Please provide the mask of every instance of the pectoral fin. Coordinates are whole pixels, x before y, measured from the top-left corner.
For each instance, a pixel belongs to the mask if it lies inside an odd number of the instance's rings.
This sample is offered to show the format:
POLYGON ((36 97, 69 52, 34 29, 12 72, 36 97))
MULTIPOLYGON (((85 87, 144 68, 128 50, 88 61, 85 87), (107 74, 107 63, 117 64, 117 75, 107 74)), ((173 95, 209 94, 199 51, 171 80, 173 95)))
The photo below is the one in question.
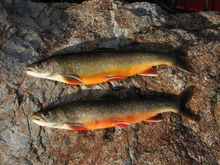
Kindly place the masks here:
POLYGON ((147 119, 144 121, 151 122, 160 122, 164 119, 162 119, 162 115, 160 113, 147 119))
POLYGON ((72 75, 62 75, 63 79, 68 83, 73 84, 84 84, 84 83, 79 77, 72 75))
POLYGON ((146 70, 140 73, 139 74, 139 75, 146 76, 158 76, 158 74, 156 70, 152 67, 152 68, 146 70))
POLYGON ((66 127, 70 128, 68 129, 77 130, 87 130, 88 129, 85 125, 78 123, 70 123, 66 124, 66 127))
POLYGON ((106 81, 117 81, 123 79, 125 77, 120 76, 117 76, 113 77, 108 77, 107 76, 106 81))
POLYGON ((126 127, 130 125, 130 124, 126 122, 121 121, 119 122, 115 122, 115 126, 122 127, 126 127))

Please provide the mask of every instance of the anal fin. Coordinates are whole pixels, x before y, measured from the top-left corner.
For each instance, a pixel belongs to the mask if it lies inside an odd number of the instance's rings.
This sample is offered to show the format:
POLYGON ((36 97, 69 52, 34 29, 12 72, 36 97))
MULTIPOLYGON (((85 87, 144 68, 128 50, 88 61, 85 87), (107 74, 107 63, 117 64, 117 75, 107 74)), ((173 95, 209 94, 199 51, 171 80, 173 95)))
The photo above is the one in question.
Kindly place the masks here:
POLYGON ((151 68, 144 71, 140 73, 139 74, 139 75, 146 76, 158 76, 158 74, 156 70, 152 67, 151 68))
POLYGON ((158 114, 147 119, 144 121, 151 122, 161 122, 163 120, 162 117, 161 113, 158 114))
POLYGON ((122 127, 126 127, 130 125, 129 123, 121 121, 117 121, 119 122, 115 122, 115 126, 122 127))
POLYGON ((72 75, 62 75, 63 79, 68 83, 73 84, 84 84, 84 83, 79 77, 72 75))
POLYGON ((116 76, 112 77, 108 77, 107 76, 106 81, 117 81, 125 78, 126 77, 119 76, 116 76))
POLYGON ((88 130, 88 129, 85 125, 77 123, 73 123, 71 124, 66 124, 66 125, 69 129, 76 130, 88 130))

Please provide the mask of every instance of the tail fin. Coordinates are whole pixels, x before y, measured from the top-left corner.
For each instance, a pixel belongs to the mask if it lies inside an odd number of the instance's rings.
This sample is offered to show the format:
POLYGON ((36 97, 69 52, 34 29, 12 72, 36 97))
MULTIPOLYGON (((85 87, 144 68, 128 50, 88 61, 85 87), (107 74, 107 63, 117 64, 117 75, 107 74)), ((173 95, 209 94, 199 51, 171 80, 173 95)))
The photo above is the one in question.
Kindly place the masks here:
POLYGON ((189 108, 191 107, 188 107, 189 102, 194 92, 195 86, 191 86, 189 87, 182 92, 178 97, 178 99, 180 103, 180 109, 178 113, 180 115, 190 120, 197 121, 198 121, 198 119, 196 115, 192 113, 191 109, 189 108))
POLYGON ((182 70, 192 74, 195 73, 195 72, 190 64, 187 62, 186 58, 188 54, 187 55, 188 50, 188 46, 187 45, 183 45, 181 46, 180 46, 170 51, 170 54, 174 56, 174 59, 176 59, 174 62, 174 66, 182 70))

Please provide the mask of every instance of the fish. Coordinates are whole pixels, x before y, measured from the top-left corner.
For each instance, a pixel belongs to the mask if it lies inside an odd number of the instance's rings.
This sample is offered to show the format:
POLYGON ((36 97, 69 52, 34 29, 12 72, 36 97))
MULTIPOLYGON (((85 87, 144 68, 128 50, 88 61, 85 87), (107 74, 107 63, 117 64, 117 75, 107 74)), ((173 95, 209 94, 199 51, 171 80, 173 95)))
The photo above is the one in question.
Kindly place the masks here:
POLYGON ((173 66, 179 68, 179 69, 191 74, 195 73, 191 65, 186 60, 187 55, 188 47, 187 45, 182 45, 172 50, 168 53, 143 52, 121 51, 103 51, 81 52, 70 53, 51 56, 37 62, 35 62, 27 66, 25 72, 29 75, 40 78, 43 78, 66 83, 70 84, 83 85, 88 85, 97 84, 110 81, 117 81, 137 74, 143 76, 158 76, 156 69, 152 66, 164 65, 173 66))
POLYGON ((55 128, 73 130, 87 130, 102 129, 112 127, 126 127, 133 124, 143 121, 154 122, 159 122, 163 120, 161 113, 168 112, 173 112, 193 121, 198 121, 197 116, 193 113, 191 109, 188 105, 194 92, 195 86, 190 86, 182 92, 182 93, 172 100, 154 99, 146 99, 128 100, 112 99, 86 100, 76 101, 47 108, 43 110, 33 113, 31 117, 32 122, 41 126, 45 126, 55 128))

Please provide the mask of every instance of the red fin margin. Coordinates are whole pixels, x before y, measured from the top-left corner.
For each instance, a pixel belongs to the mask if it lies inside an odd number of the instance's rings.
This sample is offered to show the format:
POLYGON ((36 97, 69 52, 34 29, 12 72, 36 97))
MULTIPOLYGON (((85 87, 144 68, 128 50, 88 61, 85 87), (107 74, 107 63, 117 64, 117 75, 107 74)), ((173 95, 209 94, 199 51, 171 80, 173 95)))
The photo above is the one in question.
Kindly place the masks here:
POLYGON ((71 75, 62 75, 63 79, 68 83, 73 84, 84 84, 84 82, 79 78, 75 76, 71 75))
POLYGON ((140 73, 139 74, 139 75, 146 76, 158 76, 158 74, 156 70, 152 67, 152 68, 146 70, 140 73))
POLYGON ((126 78, 121 76, 120 76, 117 76, 113 77, 108 77, 107 76, 106 81, 116 81, 126 78))
POLYGON ((164 119, 162 119, 162 115, 160 113, 147 119, 144 121, 151 122, 160 122, 164 119))
POLYGON ((123 121, 119 122, 115 122, 115 125, 119 127, 126 127, 130 125, 129 123, 125 122, 121 122, 123 121))

